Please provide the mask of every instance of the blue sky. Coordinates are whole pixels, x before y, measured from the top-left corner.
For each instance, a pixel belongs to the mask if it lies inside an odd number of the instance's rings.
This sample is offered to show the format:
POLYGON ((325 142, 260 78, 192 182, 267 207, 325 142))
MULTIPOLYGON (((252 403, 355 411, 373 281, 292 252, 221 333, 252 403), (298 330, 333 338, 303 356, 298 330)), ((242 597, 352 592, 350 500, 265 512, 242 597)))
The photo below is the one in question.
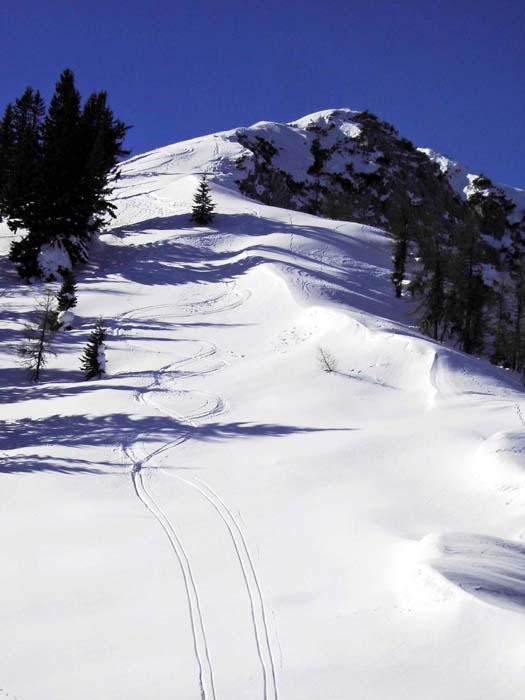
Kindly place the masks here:
POLYGON ((499 181, 525 187, 525 4, 522 0, 476 1, 402 0, 345 0, 232 1, 96 0, 76 3, 62 0, 2 0, 0 7, 0 85, 1 109, 30 83, 48 97, 61 70, 68 65, 74 70, 82 94, 106 88, 116 115, 134 125, 127 144, 136 153, 206 133, 267 120, 290 121, 311 112, 332 107, 367 108, 395 126, 418 145, 427 146, 452 156, 499 181))

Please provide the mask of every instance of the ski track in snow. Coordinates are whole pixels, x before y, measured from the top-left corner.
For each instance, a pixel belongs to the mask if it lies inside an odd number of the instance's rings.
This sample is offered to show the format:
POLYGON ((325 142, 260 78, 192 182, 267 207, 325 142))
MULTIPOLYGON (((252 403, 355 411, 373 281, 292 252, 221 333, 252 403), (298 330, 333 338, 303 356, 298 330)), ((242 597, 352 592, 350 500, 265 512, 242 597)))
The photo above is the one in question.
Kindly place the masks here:
POLYGON ((522 427, 525 428, 525 419, 522 412, 520 404, 516 403, 516 409, 517 415, 522 427))
MULTIPOLYGON (((188 555, 174 526, 146 486, 143 471, 154 458, 176 447, 191 437, 189 430, 187 435, 182 435, 147 454, 141 459, 137 459, 131 446, 125 446, 124 451, 132 465, 132 479, 135 492, 138 498, 159 522, 166 534, 180 565, 187 596, 194 650, 198 665, 200 691, 202 700, 216 700, 213 670, 198 592, 188 555)), ((209 485, 200 479, 191 480, 182 477, 172 471, 161 470, 167 475, 195 490, 210 504, 225 526, 233 545, 249 600, 256 647, 263 680, 263 700, 279 700, 276 671, 262 589, 243 529, 226 503, 209 485)), ((136 400, 151 406, 156 410, 170 416, 183 425, 197 427, 196 420, 220 414, 227 410, 226 401, 221 397, 194 390, 175 390, 170 387, 180 366, 215 355, 219 350, 214 344, 196 339, 183 339, 188 342, 197 343, 201 346, 197 352, 153 371, 150 386, 137 390, 135 396, 136 400), (199 410, 189 415, 181 415, 158 404, 150 395, 164 393, 203 397, 204 401, 199 410)), ((122 321, 131 320, 187 317, 199 313, 203 315, 231 310, 244 303, 250 294, 241 295, 233 285, 226 292, 213 297, 177 306, 170 304, 143 307, 121 314, 115 335, 121 335, 122 321), (236 298, 230 303, 222 304, 231 294, 236 298)), ((222 363, 207 370, 184 372, 184 377, 198 376, 221 369, 226 363, 222 363)))
MULTIPOLYGON (((176 532, 173 525, 146 487, 143 478, 141 461, 133 462, 132 478, 135 491, 137 496, 158 521, 164 530, 178 559, 182 573, 187 596, 192 630, 194 649, 199 669, 199 685, 202 700, 215 700, 216 696, 214 685, 213 673, 199 597, 189 560, 181 541, 176 532)), ((128 452, 129 457, 133 460, 132 453, 128 452)))

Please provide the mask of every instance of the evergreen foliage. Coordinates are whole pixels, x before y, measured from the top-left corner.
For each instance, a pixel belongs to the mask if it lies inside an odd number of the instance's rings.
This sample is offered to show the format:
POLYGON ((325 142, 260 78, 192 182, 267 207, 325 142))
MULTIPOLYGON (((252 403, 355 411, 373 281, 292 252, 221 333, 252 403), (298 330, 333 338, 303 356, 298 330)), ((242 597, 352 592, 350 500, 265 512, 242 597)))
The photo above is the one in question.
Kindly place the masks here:
POLYGON ((85 260, 88 243, 93 233, 101 228, 108 217, 113 217, 114 205, 109 202, 111 183, 119 176, 115 168, 120 157, 129 154, 123 147, 123 140, 129 127, 115 117, 108 105, 106 92, 93 93, 82 106, 72 71, 66 68, 61 75, 46 114, 45 105, 38 91, 28 88, 14 105, 7 105, 0 127, 0 216, 5 217, 11 230, 26 229, 28 233, 20 240, 12 244, 10 255, 22 278, 41 277, 38 256, 44 244, 59 245, 66 250, 73 265, 85 260))
POLYGON ((57 324, 57 314, 52 293, 48 291, 43 299, 38 302, 36 309, 34 322, 26 324, 23 331, 23 340, 17 351, 22 363, 28 370, 31 380, 37 383, 40 379, 41 373, 47 362, 48 354, 53 353, 51 345, 57 324))
POLYGON ((106 360, 105 355, 105 348, 106 330, 100 317, 96 323, 95 327, 90 336, 89 341, 81 358, 81 369, 84 373, 86 379, 99 378, 105 373, 106 360))
POLYGON ((211 199, 209 186, 205 175, 203 175, 199 184, 197 191, 194 196, 191 220, 199 226, 204 226, 209 224, 213 221, 214 217, 213 213, 216 205, 214 203, 211 199))
POLYGON ((61 272, 63 279, 62 284, 56 296, 58 308, 58 311, 66 311, 76 306, 77 302, 77 298, 76 294, 77 288, 75 278, 73 272, 67 269, 62 269, 61 272))
POLYGON ((408 247, 408 239, 404 236, 395 239, 395 250, 393 258, 393 271, 391 277, 395 292, 396 297, 399 298, 402 296, 403 284, 405 277, 405 270, 408 247))

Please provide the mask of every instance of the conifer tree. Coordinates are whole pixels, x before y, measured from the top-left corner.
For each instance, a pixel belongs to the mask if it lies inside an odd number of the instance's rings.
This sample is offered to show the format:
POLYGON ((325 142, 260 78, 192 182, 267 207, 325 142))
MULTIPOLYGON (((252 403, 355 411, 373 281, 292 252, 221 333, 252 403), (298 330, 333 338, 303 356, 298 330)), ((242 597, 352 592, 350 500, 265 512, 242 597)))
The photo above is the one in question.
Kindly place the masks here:
POLYGON ((195 194, 191 220, 201 227, 209 224, 213 221, 214 215, 213 213, 216 205, 211 199, 210 194, 210 189, 205 175, 203 175, 196 193, 195 194))
POLYGON ((12 245, 10 259, 16 262, 20 275, 26 279, 40 276, 39 253, 44 245, 58 246, 65 249, 73 265, 85 261, 90 236, 102 227, 108 216, 113 217, 114 204, 109 203, 110 183, 119 176, 115 168, 119 158, 128 154, 123 148, 123 140, 129 127, 112 115, 105 92, 95 93, 88 98, 83 109, 72 71, 66 68, 60 76, 47 113, 40 94, 29 87, 15 105, 8 105, 0 126, 0 216, 5 217, 11 230, 27 229, 27 235, 12 245))
POLYGON ((395 241, 395 250, 393 258, 393 271, 391 277, 395 291, 395 295, 398 299, 402 296, 403 284, 405 276, 405 270, 408 246, 408 239, 404 236, 402 237, 397 237, 395 241))
POLYGON ((81 195, 80 186, 80 170, 82 166, 79 127, 81 108, 81 97, 75 85, 72 70, 66 69, 62 73, 56 87, 44 122, 43 130, 42 184, 43 190, 40 205, 40 224, 44 229, 47 239, 59 236, 70 236, 75 225, 76 205, 81 195))
POLYGON ((101 318, 99 318, 96 323, 95 327, 91 334, 83 355, 81 359, 81 369, 84 373, 86 379, 99 378, 105 373, 106 364, 105 347, 106 330, 104 326, 101 318))
POLYGON ((47 358, 50 353, 54 354, 51 347, 52 340, 56 329, 57 314, 52 293, 48 291, 45 296, 37 305, 34 323, 25 324, 23 334, 24 338, 18 350, 22 363, 28 370, 32 381, 36 382, 40 380, 41 373, 47 362, 47 358))
POLYGON ((82 187, 85 197, 83 204, 79 209, 84 218, 83 225, 89 233, 96 231, 103 225, 107 216, 114 218, 115 205, 108 200, 112 190, 110 182, 118 180, 120 173, 115 167, 119 158, 130 154, 122 146, 126 133, 130 129, 122 121, 115 118, 107 103, 107 93, 102 91, 89 96, 84 106, 80 121, 80 133, 82 148, 82 161, 84 165, 82 173, 82 187))
POLYGON ((507 263, 514 290, 512 301, 513 311, 512 327, 508 339, 508 354, 511 368, 525 372, 525 214, 521 225, 513 231, 511 237, 511 243, 507 263))
POLYGON ((10 258, 17 263, 21 275, 28 278, 38 275, 37 255, 42 243, 41 233, 35 225, 38 218, 38 203, 41 192, 40 183, 40 166, 42 151, 42 123, 45 110, 45 105, 38 91, 27 88, 21 98, 17 99, 14 105, 8 105, 5 111, 1 129, 1 138, 0 214, 7 219, 9 228, 15 233, 19 228, 29 228, 29 234, 24 238, 11 244, 10 258))
POLYGON ((4 216, 8 216, 10 229, 15 231, 19 228, 26 227, 34 219, 36 202, 39 196, 40 174, 39 164, 42 151, 42 122, 46 107, 39 93, 28 86, 21 98, 17 99, 14 105, 7 105, 3 118, 0 138, 2 181, 0 207, 4 216))
POLYGON ((6 213, 4 201, 6 194, 6 190, 9 179, 14 141, 14 122, 13 105, 8 103, 2 121, 0 121, 0 217, 6 213))
POLYGON ((56 296, 58 307, 58 311, 66 311, 76 306, 77 302, 77 298, 76 294, 77 288, 75 278, 73 273, 71 270, 63 268, 61 272, 63 279, 62 284, 56 296))
POLYGON ((445 282, 444 265, 441 254, 436 245, 435 255, 432 268, 426 270, 424 274, 417 279, 412 286, 418 292, 422 295, 422 300, 418 309, 420 313, 420 327, 423 332, 435 339, 443 340, 447 332, 446 309, 448 305, 445 293, 445 282))

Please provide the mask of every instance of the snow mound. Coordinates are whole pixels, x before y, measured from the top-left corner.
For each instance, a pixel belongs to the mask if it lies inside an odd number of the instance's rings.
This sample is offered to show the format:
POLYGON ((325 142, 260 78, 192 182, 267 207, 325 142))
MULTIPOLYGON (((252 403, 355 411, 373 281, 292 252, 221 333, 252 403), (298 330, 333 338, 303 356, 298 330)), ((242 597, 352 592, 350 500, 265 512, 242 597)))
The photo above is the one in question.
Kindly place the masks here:
POLYGON ((38 264, 44 279, 52 280, 60 277, 60 268, 67 269, 72 269, 70 257, 60 241, 55 244, 46 244, 41 247, 38 257, 38 264))
POLYGON ((75 319, 75 314, 70 310, 65 310, 58 313, 57 319, 57 323, 59 327, 68 330, 73 328, 75 319))
POLYGON ((303 130, 316 125, 321 126, 328 126, 331 122, 335 121, 341 124, 351 121, 355 115, 361 113, 357 110, 353 110, 348 108, 333 108, 331 109, 323 110, 306 115, 299 119, 289 123, 289 126, 295 126, 303 130))
POLYGON ((476 465, 477 471, 490 486, 504 492, 507 498, 525 500, 525 430, 513 430, 509 431, 500 431, 495 433, 482 443, 476 454, 476 465))
POLYGON ((455 586, 489 603, 504 607, 525 608, 525 545, 508 540, 483 535, 463 533, 450 533, 438 535, 432 534, 423 538, 419 545, 420 561, 455 586))

